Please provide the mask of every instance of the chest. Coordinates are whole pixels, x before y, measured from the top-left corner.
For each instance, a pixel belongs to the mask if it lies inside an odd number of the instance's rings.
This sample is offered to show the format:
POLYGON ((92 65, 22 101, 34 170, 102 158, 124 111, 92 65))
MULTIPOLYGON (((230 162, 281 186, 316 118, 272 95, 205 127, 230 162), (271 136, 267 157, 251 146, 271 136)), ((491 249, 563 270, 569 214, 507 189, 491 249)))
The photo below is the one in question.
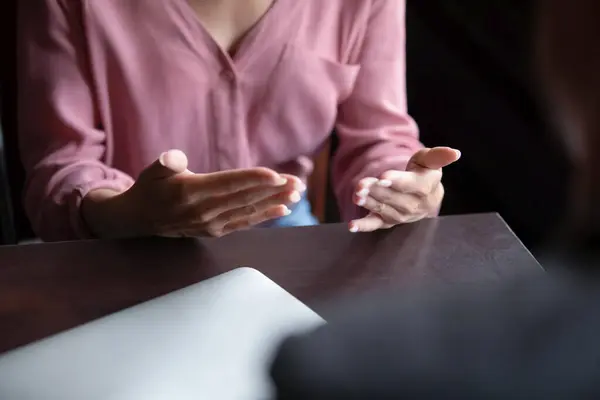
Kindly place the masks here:
POLYGON ((186 0, 154 0, 134 9, 122 0, 100 0, 89 3, 87 26, 91 34, 89 38, 92 74, 98 83, 98 102, 110 105, 102 116, 108 129, 115 133, 115 148, 145 148, 145 153, 156 154, 167 148, 181 148, 198 163, 193 165, 195 172, 255 165, 280 165, 303 155, 312 154, 329 135, 336 120, 338 106, 349 97, 355 85, 360 67, 348 62, 346 55, 352 47, 353 30, 358 19, 342 14, 341 2, 322 9, 308 7, 305 1, 280 0, 258 3, 239 16, 237 10, 198 9, 186 0), (317 17, 323 10, 333 16, 326 25, 317 17), (106 7, 107 1, 114 5, 114 11, 106 7), (123 31, 122 26, 137 28, 123 31))
POLYGON ((223 51, 233 55, 244 37, 267 13, 276 0, 187 0, 191 11, 206 31, 219 46, 223 51))

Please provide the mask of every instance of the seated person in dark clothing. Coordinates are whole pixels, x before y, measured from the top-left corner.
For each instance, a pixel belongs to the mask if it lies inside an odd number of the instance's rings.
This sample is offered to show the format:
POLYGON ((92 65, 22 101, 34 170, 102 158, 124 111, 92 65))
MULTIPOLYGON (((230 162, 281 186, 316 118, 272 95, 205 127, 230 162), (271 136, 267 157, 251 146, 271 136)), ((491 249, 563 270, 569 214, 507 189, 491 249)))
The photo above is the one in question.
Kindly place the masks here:
MULTIPOLYGON (((466 290, 433 290, 391 295, 354 305, 326 326, 305 336, 291 338, 284 342, 272 366, 271 373, 280 399, 372 399, 405 398, 559 399, 600 398, 600 283, 586 276, 577 278, 546 274, 536 277, 466 290)), ((588 0, 567 3, 556 0, 540 2, 540 24, 537 36, 541 70, 550 103, 564 129, 566 140, 578 169, 573 181, 574 212, 568 227, 570 240, 564 242, 571 257, 567 267, 580 267, 583 262, 588 270, 597 264, 600 242, 600 73, 600 53, 594 50, 600 38, 600 1, 588 0)))

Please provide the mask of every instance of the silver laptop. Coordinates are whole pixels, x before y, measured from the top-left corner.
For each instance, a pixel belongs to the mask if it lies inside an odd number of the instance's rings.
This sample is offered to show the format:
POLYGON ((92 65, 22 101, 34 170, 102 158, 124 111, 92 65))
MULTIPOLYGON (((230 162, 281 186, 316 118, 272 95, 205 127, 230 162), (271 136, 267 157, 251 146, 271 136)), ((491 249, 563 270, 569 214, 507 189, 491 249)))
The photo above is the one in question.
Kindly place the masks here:
POLYGON ((92 322, 43 340, 0 355, 0 400, 188 400, 268 399, 272 397, 272 390, 267 371, 276 347, 285 335, 312 329, 324 323, 323 319, 272 281, 254 269, 241 268, 92 322))

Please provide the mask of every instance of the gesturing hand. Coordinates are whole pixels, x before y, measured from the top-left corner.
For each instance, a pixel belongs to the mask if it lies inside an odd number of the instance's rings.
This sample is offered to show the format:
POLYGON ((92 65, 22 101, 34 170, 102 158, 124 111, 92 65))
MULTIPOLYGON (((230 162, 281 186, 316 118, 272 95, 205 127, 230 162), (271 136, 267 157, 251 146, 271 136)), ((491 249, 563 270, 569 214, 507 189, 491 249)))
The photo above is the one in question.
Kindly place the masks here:
POLYGON ((398 224, 413 222, 435 215, 439 210, 444 194, 444 189, 441 182, 442 174, 442 168, 460 159, 460 151, 445 147, 437 147, 430 149, 422 149, 413 155, 404 171, 391 170, 386 172, 379 178, 372 177, 363 179, 358 184, 354 198, 354 203, 371 211, 366 217, 350 222, 349 229, 353 232, 367 232, 391 227, 398 224))
POLYGON ((286 205, 300 201, 300 192, 305 190, 304 184, 297 178, 289 175, 281 175, 267 168, 255 168, 235 170, 204 174, 194 174, 187 169, 188 161, 184 153, 177 150, 172 150, 162 154, 160 158, 143 171, 133 186, 121 195, 118 202, 122 204, 134 221, 132 231, 128 236, 149 235, 176 236, 220 236, 259 224, 267 220, 287 215, 290 211, 286 205))

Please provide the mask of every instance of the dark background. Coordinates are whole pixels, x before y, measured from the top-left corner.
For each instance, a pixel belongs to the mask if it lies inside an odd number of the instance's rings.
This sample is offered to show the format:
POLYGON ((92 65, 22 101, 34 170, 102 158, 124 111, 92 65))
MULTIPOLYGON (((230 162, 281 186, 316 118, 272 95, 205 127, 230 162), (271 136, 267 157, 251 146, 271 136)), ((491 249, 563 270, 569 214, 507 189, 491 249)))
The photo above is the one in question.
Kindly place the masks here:
MULTIPOLYGON (((458 148, 464 153, 461 162, 445 170, 446 198, 442 213, 450 214, 495 211, 500 213, 526 245, 535 251, 554 229, 563 214, 569 168, 561 147, 553 131, 544 122, 538 99, 538 80, 532 60, 533 1, 523 0, 407 0, 407 76, 409 111, 419 124, 423 142, 429 146, 446 145, 458 148)), ((15 59, 14 8, 13 2, 2 2, 2 93, 2 122, 5 146, 3 154, 0 148, 0 243, 9 243, 32 236, 19 201, 24 176, 19 167, 15 136, 15 59), (7 165, 8 173, 3 175, 2 161, 7 165)), ((328 219, 333 222, 337 217, 335 202, 332 197, 328 202, 328 219)))
POLYGON ((568 164, 557 135, 544 123, 546 119, 539 106, 539 80, 535 72, 533 49, 534 1, 522 0, 408 0, 408 30, 408 97, 409 111, 419 124, 423 141, 429 145, 449 145, 463 150, 463 159, 451 168, 447 168, 444 181, 448 190, 443 213, 498 211, 526 244, 535 248, 551 234, 563 214, 568 174, 568 164))
MULTIPOLYGON (((568 178, 571 169, 558 137, 546 122, 547 116, 543 111, 533 52, 534 0, 407 0, 407 86, 409 111, 419 125, 423 142, 428 146, 447 145, 460 149, 464 155, 459 162, 445 170, 444 181, 446 193, 442 214, 499 212, 524 243, 535 252, 541 249, 542 244, 554 235, 565 211, 568 178)), ((335 215, 335 210, 330 208, 330 215, 335 215)))

